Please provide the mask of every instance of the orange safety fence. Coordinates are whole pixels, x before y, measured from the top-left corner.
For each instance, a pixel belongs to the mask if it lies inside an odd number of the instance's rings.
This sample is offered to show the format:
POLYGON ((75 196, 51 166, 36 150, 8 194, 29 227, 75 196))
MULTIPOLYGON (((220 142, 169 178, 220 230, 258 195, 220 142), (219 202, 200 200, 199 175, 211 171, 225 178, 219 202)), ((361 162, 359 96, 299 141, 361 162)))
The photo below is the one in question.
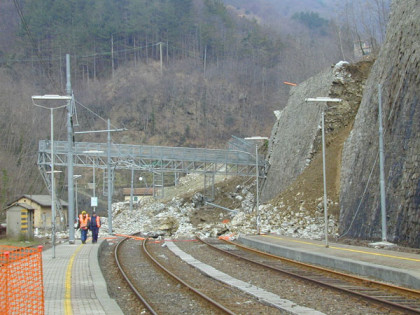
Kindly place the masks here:
POLYGON ((297 86, 297 84, 295 83, 293 83, 285 81, 282 83, 293 86, 297 86))
POLYGON ((114 234, 117 236, 128 238, 130 238, 136 240, 145 240, 145 238, 143 237, 139 237, 131 235, 119 234, 114 234))
POLYGON ((235 238, 235 233, 231 233, 231 234, 219 236, 218 238, 222 240, 226 240, 228 241, 233 240, 234 236, 235 238))
POLYGON ((42 245, 38 248, 31 248, 8 246, 0 245, 0 314, 44 314, 44 293, 42 267, 42 245))

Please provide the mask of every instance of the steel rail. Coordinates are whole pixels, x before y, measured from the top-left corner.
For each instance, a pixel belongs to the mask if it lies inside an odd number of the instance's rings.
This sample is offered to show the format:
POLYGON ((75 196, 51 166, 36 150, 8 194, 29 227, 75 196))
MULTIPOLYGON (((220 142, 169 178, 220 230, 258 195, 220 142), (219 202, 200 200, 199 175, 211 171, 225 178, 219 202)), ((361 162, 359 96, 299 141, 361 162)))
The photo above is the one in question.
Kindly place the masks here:
POLYGON ((146 241, 143 241, 142 247, 144 251, 150 260, 154 262, 156 266, 160 268, 162 270, 167 274, 186 287, 192 292, 199 296, 220 310, 228 314, 235 314, 230 310, 225 307, 219 303, 198 290, 193 287, 184 281, 176 275, 170 271, 157 261, 147 249, 146 242, 147 244, 148 239, 144 240, 146 241))
POLYGON ((227 243, 243 249, 258 253, 262 255, 270 257, 291 263, 317 270, 343 277, 360 282, 365 284, 370 285, 381 287, 385 286, 391 290, 398 291, 404 294, 411 295, 415 296, 416 298, 420 299, 420 291, 414 289, 392 285, 394 284, 385 283, 353 275, 322 267, 301 262, 287 258, 278 256, 252 248, 224 239, 222 240, 227 243))
MULTIPOLYGON (((325 281, 312 278, 308 276, 299 275, 295 272, 274 267, 267 264, 256 261, 222 249, 198 237, 197 238, 198 240, 214 249, 242 260, 245 260, 251 263, 301 279, 307 281, 333 289, 344 292, 359 297, 376 302, 376 303, 414 314, 420 314, 420 303, 418 308, 414 308, 391 301, 387 300, 382 295, 380 298, 375 296, 370 295, 356 291, 358 288, 351 289, 345 288, 338 285, 329 283, 325 281)), ((363 284, 374 284, 378 287, 379 286, 388 290, 394 290, 403 291, 408 295, 414 295, 420 300, 420 293, 419 291, 387 284, 338 272, 328 269, 303 263, 267 253, 251 248, 223 239, 224 242, 247 251, 255 253, 264 256, 274 258, 281 261, 285 261, 292 264, 331 274, 353 280, 363 284)), ((406 298, 403 296, 393 296, 392 298, 398 299, 399 298, 406 298)), ((334 278, 335 281, 338 278, 334 278)), ((418 303, 419 301, 414 301, 418 303)))
POLYGON ((153 308, 146 300, 139 291, 138 291, 125 272, 119 260, 119 253, 118 255, 119 250, 119 246, 124 242, 130 238, 126 237, 117 244, 114 250, 114 256, 119 270, 125 280, 129 286, 130 288, 136 296, 143 304, 146 308, 151 314, 156 315, 158 314, 153 308))

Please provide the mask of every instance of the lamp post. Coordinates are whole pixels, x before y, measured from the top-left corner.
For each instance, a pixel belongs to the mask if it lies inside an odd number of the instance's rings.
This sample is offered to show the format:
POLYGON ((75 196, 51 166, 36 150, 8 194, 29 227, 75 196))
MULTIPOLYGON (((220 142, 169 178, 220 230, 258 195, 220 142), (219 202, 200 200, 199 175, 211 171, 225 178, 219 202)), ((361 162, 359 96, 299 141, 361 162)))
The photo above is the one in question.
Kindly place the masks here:
MULTIPOLYGON (((257 221, 257 234, 260 234, 260 224, 259 205, 259 171, 258 164, 259 166, 258 153, 258 144, 257 142, 255 146, 256 166, 256 201, 257 221)), ((244 138, 247 140, 268 140, 268 137, 253 136, 255 137, 250 137, 244 138)))
MULTIPOLYGON (((327 202, 327 198, 326 175, 326 169, 325 146, 325 133, 324 118, 325 114, 323 109, 322 114, 322 142, 323 164, 323 176, 324 202, 324 219, 325 223, 324 225, 325 243, 325 247, 329 248, 328 241, 328 219, 327 202)), ((321 97, 318 97, 314 98, 306 98, 305 101, 308 102, 341 102, 342 100, 337 98, 321 97)))
POLYGON ((93 211, 95 211, 98 204, 98 201, 96 195, 96 178, 95 180, 96 175, 95 172, 97 155, 104 153, 104 151, 96 150, 90 150, 88 151, 83 151, 83 153, 88 154, 94 155, 93 164, 93 186, 92 190, 91 207, 93 207, 93 211))
POLYGON ((48 95, 44 95, 42 96, 32 96, 32 100, 34 105, 38 107, 50 110, 50 116, 51 124, 50 128, 51 148, 51 212, 52 236, 53 258, 55 258, 55 240, 56 220, 55 189, 54 168, 54 116, 53 114, 55 109, 65 108, 67 104, 56 107, 51 107, 40 105, 35 103, 36 100, 57 100, 68 101, 73 98, 70 96, 48 95))

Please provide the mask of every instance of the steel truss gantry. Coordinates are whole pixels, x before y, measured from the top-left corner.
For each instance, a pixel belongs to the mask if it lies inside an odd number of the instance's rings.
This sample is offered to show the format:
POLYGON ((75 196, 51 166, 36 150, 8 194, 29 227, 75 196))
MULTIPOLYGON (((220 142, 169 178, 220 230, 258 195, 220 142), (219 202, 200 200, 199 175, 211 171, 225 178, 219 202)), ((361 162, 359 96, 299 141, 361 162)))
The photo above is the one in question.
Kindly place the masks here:
MULTIPOLYGON (((111 144, 109 150, 107 143, 76 142, 72 148, 73 154, 73 165, 76 167, 95 167, 99 169, 107 169, 108 165, 108 158, 113 169, 130 169, 154 172, 198 173, 209 174, 218 174, 242 176, 255 176, 256 172, 256 160, 255 156, 248 152, 232 150, 190 148, 137 145, 111 144)), ((68 167, 68 141, 54 141, 54 146, 55 166, 68 167)), ((38 165, 45 168, 51 164, 51 141, 42 139, 39 143, 38 160, 38 165)), ((260 178, 264 173, 265 162, 263 158, 259 157, 258 164, 260 178)))
MULTIPOLYGON (((204 174, 204 184, 205 198, 209 201, 214 200, 214 178, 216 174, 228 176, 254 176, 265 177, 265 160, 259 156, 257 160, 255 155, 249 152, 232 149, 228 150, 176 147, 151 146, 145 145, 132 145, 105 143, 75 142, 72 147, 73 167, 97 168, 105 170, 106 178, 110 177, 111 181, 103 181, 109 183, 112 197, 114 172, 119 169, 140 170, 153 173, 153 189, 158 192, 154 196, 163 196, 163 178, 159 185, 154 180, 164 173, 199 173, 204 174)), ((38 158, 38 166, 47 187, 51 193, 51 183, 48 174, 51 168, 51 141, 42 139, 39 143, 38 158)), ((54 141, 54 162, 56 167, 68 167, 69 146, 67 141, 54 141)), ((61 205, 57 203, 57 207, 62 223, 64 217, 61 205)))

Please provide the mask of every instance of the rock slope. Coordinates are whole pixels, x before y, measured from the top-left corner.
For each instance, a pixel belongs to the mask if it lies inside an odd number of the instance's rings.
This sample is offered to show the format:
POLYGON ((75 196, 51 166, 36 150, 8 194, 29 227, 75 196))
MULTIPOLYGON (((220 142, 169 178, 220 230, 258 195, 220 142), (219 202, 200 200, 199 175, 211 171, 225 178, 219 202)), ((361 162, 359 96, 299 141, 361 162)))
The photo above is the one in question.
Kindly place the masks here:
POLYGON ((366 85, 362 101, 355 122, 354 127, 344 147, 342 160, 341 189, 340 233, 347 236, 368 239, 381 239, 381 223, 378 145, 378 89, 381 84, 383 115, 385 166, 385 176, 387 212, 387 240, 415 247, 420 247, 420 98, 420 2, 416 0, 399 0, 393 2, 386 40, 374 65, 366 85))

